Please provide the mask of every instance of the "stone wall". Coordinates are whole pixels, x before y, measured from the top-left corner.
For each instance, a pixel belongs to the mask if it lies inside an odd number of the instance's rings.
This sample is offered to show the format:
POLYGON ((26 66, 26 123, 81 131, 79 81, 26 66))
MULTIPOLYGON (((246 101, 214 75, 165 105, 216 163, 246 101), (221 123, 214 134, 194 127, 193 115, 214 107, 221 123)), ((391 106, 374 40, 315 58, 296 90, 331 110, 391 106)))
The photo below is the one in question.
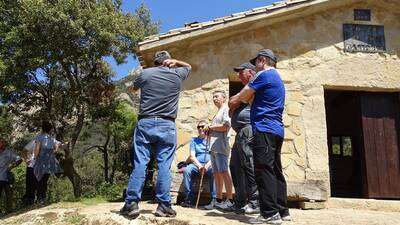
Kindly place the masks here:
MULTIPOLYGON (((232 67, 246 61, 254 56, 259 49, 270 48, 274 50, 279 57, 278 68, 285 83, 287 92, 284 116, 285 134, 285 140, 282 151, 283 155, 282 161, 285 174, 289 183, 289 195, 296 198, 323 200, 329 195, 329 173, 326 122, 324 100, 324 89, 376 91, 400 91, 400 14, 390 1, 368 1, 322 12, 296 19, 269 25, 267 20, 258 22, 266 25, 239 35, 219 38, 215 36, 179 43, 179 45, 168 47, 174 57, 187 61, 193 65, 193 71, 189 79, 185 84, 180 103, 180 109, 177 124, 180 130, 180 143, 184 143, 195 131, 196 122, 200 119, 210 119, 217 109, 213 106, 211 95, 213 90, 220 89, 228 91, 229 85, 228 77, 232 72, 232 67), (344 23, 357 23, 379 25, 384 25, 385 31, 387 52, 371 54, 361 53, 344 53, 344 48, 342 27, 344 23), (372 10, 372 22, 357 22, 353 20, 353 12, 354 8, 367 8, 372 10), (304 190, 310 183, 313 187, 318 186, 314 195, 299 191, 301 183, 304 190)), ((188 153, 185 147, 177 152, 180 160, 186 157, 188 153)), ((150 56, 153 52, 148 51, 142 54, 150 56)))

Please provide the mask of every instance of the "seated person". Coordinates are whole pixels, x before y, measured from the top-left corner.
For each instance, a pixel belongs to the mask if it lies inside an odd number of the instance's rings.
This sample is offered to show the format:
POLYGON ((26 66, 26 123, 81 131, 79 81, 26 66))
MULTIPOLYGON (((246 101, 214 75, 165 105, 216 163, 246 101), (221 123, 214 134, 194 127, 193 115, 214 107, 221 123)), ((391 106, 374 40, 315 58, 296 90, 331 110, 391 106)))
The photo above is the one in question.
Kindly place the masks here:
POLYGON ((194 175, 200 176, 203 171, 204 173, 204 178, 208 177, 209 179, 212 202, 216 197, 214 187, 210 157, 210 153, 209 153, 206 135, 204 129, 207 124, 206 121, 200 121, 197 126, 198 133, 198 137, 192 138, 190 145, 190 155, 189 159, 190 163, 186 168, 183 174, 183 179, 185 195, 185 200, 181 205, 184 207, 189 207, 195 204, 195 198, 193 190, 192 184, 193 184, 192 179, 194 175))

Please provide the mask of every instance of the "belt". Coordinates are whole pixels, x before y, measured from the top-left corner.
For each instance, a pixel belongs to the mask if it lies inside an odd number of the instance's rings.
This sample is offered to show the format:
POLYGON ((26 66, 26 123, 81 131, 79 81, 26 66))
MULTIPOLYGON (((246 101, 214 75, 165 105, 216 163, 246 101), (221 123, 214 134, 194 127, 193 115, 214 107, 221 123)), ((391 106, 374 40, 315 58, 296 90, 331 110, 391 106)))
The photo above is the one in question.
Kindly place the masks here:
POLYGON ((144 115, 139 115, 138 118, 138 120, 145 119, 149 119, 158 118, 168 120, 174 122, 175 122, 175 118, 168 116, 160 116, 144 115))

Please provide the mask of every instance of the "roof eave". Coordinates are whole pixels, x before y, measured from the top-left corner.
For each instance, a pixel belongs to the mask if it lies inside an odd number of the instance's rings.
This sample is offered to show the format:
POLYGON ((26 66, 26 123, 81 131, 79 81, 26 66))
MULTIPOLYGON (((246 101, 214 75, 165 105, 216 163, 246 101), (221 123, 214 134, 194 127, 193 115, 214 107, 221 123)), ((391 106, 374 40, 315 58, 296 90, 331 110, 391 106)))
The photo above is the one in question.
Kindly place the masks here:
POLYGON ((332 2, 332 0, 314 0, 316 1, 306 2, 300 3, 300 4, 282 8, 269 13, 255 14, 250 16, 244 17, 240 17, 235 20, 228 20, 206 27, 202 26, 202 27, 174 35, 170 35, 166 34, 158 36, 153 39, 144 41, 139 43, 139 52, 147 51, 153 49, 179 42, 188 39, 201 37, 201 36, 231 28, 235 26, 242 25, 246 23, 250 23, 255 21, 273 17, 277 17, 282 16, 281 19, 285 20, 285 18, 290 16, 293 12, 328 2, 332 2), (165 37, 160 39, 161 36, 165 37))

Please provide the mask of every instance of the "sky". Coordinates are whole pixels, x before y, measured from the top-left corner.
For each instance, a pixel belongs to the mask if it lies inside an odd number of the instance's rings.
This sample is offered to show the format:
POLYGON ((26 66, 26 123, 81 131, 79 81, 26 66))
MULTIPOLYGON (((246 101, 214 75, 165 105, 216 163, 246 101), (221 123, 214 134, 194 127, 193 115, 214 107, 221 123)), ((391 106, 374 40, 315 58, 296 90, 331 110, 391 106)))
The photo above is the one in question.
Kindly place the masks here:
MULTIPOLYGON (((203 22, 211 20, 215 18, 229 15, 235 13, 249 10, 253 8, 260 7, 272 4, 273 2, 277 2, 277 0, 200 0, 123 0, 123 10, 126 12, 130 12, 134 13, 135 10, 143 1, 150 10, 153 21, 161 21, 160 33, 166 32, 172 29, 183 27, 185 23, 195 22, 203 22)), ((115 81, 124 77, 129 73, 129 71, 138 66, 138 63, 131 55, 125 64, 118 65, 117 66, 113 59, 107 59, 116 73, 115 81)))

